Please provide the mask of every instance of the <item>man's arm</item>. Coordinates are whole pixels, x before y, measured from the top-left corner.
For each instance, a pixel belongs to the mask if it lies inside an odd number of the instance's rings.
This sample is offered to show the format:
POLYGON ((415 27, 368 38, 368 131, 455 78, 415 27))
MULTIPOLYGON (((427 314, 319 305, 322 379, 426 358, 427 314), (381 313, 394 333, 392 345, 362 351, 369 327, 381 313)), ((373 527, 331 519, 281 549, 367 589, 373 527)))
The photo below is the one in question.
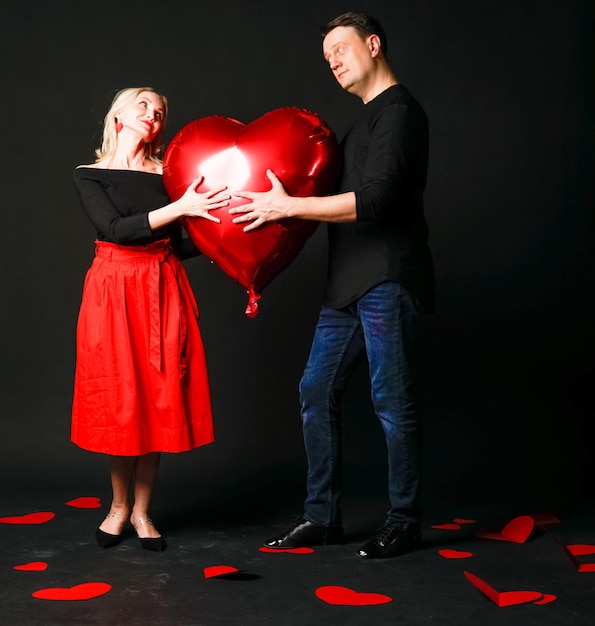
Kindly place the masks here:
POLYGON ((266 223, 281 220, 290 217, 322 222, 356 222, 356 205, 355 194, 351 192, 336 195, 326 196, 297 197, 288 195, 281 182, 271 170, 267 170, 267 175, 272 185, 271 191, 263 192, 237 191, 232 195, 251 200, 251 203, 232 208, 228 213, 239 216, 233 219, 233 223, 240 223, 251 222, 244 228, 245 232, 256 229, 266 223))
POLYGON ((370 128, 369 149, 365 164, 361 164, 361 178, 356 194, 357 217, 358 221, 379 223, 394 219, 405 219, 410 208, 411 196, 422 192, 425 184, 425 174, 427 167, 427 128, 422 117, 408 106, 394 103, 384 108, 372 122, 370 128))

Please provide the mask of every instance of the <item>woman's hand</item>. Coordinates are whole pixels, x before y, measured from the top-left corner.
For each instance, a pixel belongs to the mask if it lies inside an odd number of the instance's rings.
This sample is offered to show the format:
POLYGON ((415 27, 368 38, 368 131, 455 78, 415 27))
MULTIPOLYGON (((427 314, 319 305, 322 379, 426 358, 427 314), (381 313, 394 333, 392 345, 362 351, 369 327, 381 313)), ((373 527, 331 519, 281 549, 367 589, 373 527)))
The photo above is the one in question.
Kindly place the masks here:
POLYGON ((268 192, 259 192, 241 191, 233 192, 233 195, 239 197, 251 200, 251 203, 235 207, 229 210, 230 214, 240 216, 233 219, 233 223, 237 223, 252 222, 243 229, 246 232, 256 229, 266 223, 280 220, 289 217, 288 211, 290 210, 292 197, 288 195, 281 182, 278 178, 271 170, 267 170, 266 174, 273 187, 268 192))
POLYGON ((201 193, 197 193, 197 187, 204 181, 204 176, 199 176, 188 187, 181 198, 176 201, 181 216, 196 217, 200 217, 215 222, 220 223, 220 219, 210 214, 211 210, 222 208, 229 204, 230 195, 223 193, 227 187, 223 186, 201 193))
POLYGON ((150 228, 154 231, 167 225, 182 217, 200 217, 220 224, 220 219, 211 215, 209 211, 228 206, 231 195, 222 193, 227 188, 223 186, 198 194, 197 188, 203 180, 202 175, 192 182, 181 197, 177 200, 165 206, 148 213, 148 220, 150 228))

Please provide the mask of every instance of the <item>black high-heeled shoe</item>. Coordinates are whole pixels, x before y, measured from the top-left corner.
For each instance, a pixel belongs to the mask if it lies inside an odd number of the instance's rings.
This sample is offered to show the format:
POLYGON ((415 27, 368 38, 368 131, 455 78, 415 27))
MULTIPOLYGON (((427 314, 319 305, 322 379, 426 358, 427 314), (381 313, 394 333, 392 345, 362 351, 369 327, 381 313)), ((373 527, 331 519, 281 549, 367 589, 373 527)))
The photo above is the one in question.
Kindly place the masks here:
POLYGON ((100 548, 104 549, 112 547, 119 544, 122 540, 123 537, 122 534, 114 535, 103 531, 98 527, 95 532, 96 540, 100 548))
MULTIPOLYGON (((112 547, 119 544, 123 538, 122 530, 119 534, 112 534, 104 531, 97 527, 95 534, 96 540, 100 548, 104 549, 112 547)), ((107 515, 105 519, 112 518, 117 518, 123 521, 122 527, 125 522, 125 518, 120 512, 112 511, 107 515)))
POLYGON ((167 545, 163 537, 159 537, 157 538, 139 538, 140 543, 143 548, 152 551, 156 552, 160 552, 164 551, 167 547, 167 545))
MULTIPOLYGON (((155 552, 162 552, 167 548, 167 544, 162 536, 154 538, 148 537, 142 537, 138 536, 142 548, 155 552)), ((153 526, 153 521, 149 518, 138 517, 133 527, 139 536, 138 529, 149 524, 153 526)))

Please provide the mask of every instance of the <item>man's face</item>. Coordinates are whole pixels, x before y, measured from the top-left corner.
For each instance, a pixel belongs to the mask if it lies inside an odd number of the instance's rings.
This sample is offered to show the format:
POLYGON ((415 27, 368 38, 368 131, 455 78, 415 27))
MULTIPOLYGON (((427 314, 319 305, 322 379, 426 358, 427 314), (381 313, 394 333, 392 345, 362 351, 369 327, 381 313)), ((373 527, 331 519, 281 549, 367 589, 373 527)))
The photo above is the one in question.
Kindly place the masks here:
POLYGON ((373 66, 373 59, 369 45, 370 37, 363 39, 353 27, 340 26, 329 32, 323 40, 323 52, 325 60, 329 63, 330 68, 341 87, 352 94, 360 95, 363 87, 370 76, 373 66))

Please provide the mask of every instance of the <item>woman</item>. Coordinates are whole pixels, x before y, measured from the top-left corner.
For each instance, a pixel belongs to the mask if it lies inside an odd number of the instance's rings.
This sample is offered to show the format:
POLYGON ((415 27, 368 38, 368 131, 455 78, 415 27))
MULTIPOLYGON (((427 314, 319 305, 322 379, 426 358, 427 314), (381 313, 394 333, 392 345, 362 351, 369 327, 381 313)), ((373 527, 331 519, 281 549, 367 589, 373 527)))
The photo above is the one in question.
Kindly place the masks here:
POLYGON ((126 88, 117 94, 104 120, 103 141, 94 163, 76 168, 72 177, 84 211, 97 230, 96 254, 85 280, 77 330, 77 353, 72 422, 72 442, 85 449, 108 455, 113 495, 110 511, 96 531, 97 542, 103 549, 121 542, 123 528, 129 518, 144 548, 162 552, 167 545, 149 518, 148 509, 162 452, 182 452, 214 441, 206 363, 198 323, 196 301, 180 259, 199 254, 191 240, 182 236, 179 218, 186 215, 220 222, 208 212, 228 205, 223 186, 203 194, 196 191, 201 179, 194 180, 181 198, 171 203, 162 182, 163 133, 167 117, 167 99, 150 88, 126 88), (134 496, 130 507, 129 491, 134 496))

